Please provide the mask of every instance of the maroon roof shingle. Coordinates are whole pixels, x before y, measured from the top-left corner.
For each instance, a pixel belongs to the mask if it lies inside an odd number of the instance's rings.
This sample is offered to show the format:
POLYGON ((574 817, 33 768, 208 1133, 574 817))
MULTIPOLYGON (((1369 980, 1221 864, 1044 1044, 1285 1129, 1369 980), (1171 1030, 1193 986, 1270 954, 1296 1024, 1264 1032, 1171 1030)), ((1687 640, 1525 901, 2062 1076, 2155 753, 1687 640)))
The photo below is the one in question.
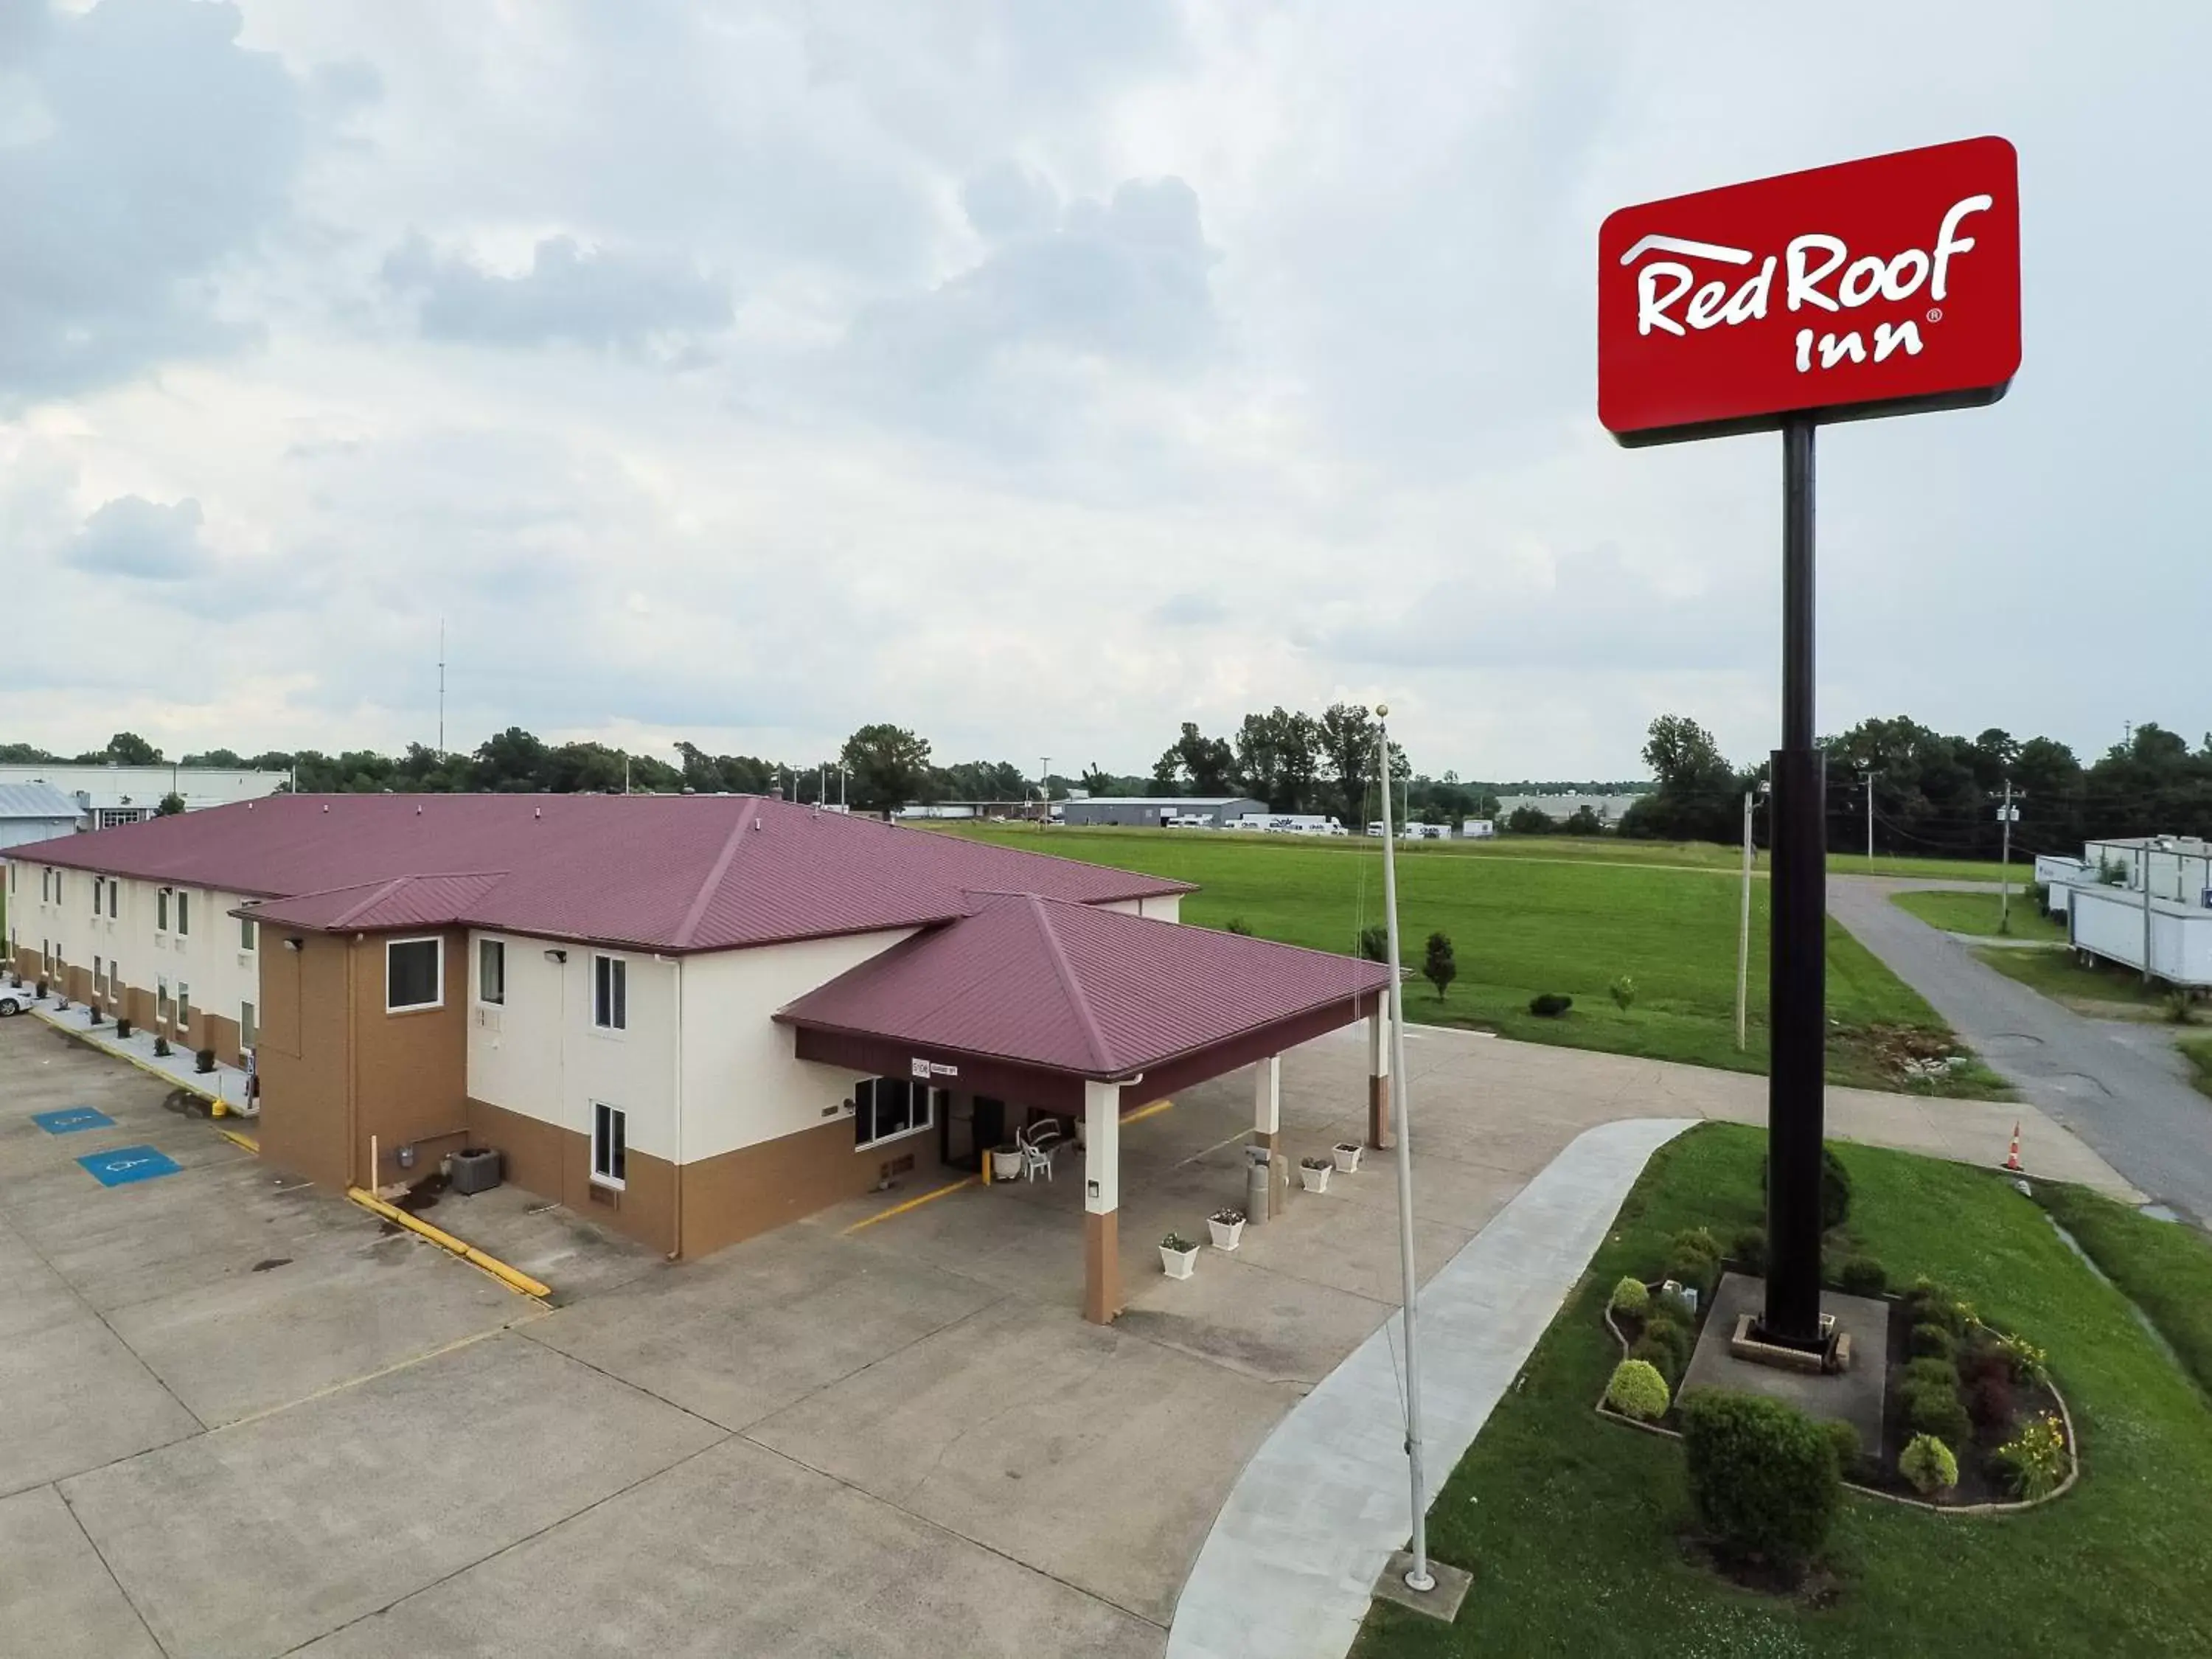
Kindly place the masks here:
POLYGON ((1085 905, 1189 891, 1189 884, 755 796, 474 795, 274 796, 9 849, 8 857, 149 880, 213 888, 270 901, 258 914, 299 928, 372 930, 451 923, 667 951, 704 951, 929 924, 964 915, 971 889, 1021 890, 1085 905))
POLYGON ((1389 972, 1378 963, 1021 893, 976 893, 972 915, 901 944, 799 999, 775 1017, 799 1028, 878 1037, 1042 1067, 1103 1080, 1127 1076, 1279 1022, 1376 994, 1389 984, 1389 972))

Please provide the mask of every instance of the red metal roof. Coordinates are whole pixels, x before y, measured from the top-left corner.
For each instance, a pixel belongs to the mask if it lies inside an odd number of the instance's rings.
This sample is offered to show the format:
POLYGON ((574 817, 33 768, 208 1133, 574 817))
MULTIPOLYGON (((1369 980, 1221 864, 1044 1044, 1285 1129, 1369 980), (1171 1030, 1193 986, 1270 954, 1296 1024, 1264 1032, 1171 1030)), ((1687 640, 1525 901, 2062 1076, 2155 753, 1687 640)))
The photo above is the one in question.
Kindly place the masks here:
POLYGON ((1182 926, 1024 893, 976 894, 972 915, 904 942, 800 998, 775 1016, 788 1024, 1012 1061, 1103 1080, 1123 1077, 1336 1003, 1350 1007, 1389 984, 1383 965, 1214 930, 1182 926))
POLYGON ((475 795, 275 796, 9 849, 8 857, 287 902, 263 906, 260 914, 290 927, 368 930, 453 923, 669 951, 713 950, 945 921, 966 914, 971 889, 1025 890, 1085 905, 1192 890, 1189 884, 753 796, 475 795))

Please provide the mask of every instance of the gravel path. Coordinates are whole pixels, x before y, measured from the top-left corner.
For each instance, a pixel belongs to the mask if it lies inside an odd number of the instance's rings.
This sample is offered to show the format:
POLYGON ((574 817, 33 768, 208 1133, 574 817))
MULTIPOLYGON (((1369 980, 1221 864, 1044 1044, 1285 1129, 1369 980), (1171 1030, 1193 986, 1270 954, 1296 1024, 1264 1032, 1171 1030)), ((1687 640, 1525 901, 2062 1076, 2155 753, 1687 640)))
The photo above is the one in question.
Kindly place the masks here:
POLYGON ((1828 908, 1839 922, 1932 1006, 2021 1094, 2073 1130, 2142 1191, 2203 1224, 2212 1224, 2212 1102, 2181 1079, 2171 1060, 2069 1010, 1984 966, 1961 941, 1921 921, 1890 901, 1894 893, 1917 888, 1960 889, 1966 884, 1839 875, 1828 880, 1828 908))

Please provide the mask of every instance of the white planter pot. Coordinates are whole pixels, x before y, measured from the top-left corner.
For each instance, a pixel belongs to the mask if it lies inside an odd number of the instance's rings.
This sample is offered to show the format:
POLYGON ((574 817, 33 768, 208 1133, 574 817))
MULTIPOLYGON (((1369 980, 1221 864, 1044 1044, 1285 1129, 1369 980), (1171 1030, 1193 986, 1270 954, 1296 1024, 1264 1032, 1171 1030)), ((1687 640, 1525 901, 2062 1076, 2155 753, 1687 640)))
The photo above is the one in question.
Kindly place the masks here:
POLYGON ((1355 1143, 1340 1143, 1332 1148, 1336 1170, 1348 1175, 1356 1172, 1360 1166, 1364 1148, 1355 1143))
POLYGON ((994 1149, 991 1153, 993 1179, 996 1182, 1011 1182, 1021 1180, 1023 1172, 1023 1158, 1018 1151, 1008 1152, 994 1149))
POLYGON ((1187 1251, 1172 1251, 1164 1245, 1159 1248, 1164 1273, 1171 1279, 1188 1279, 1192 1276, 1198 1254, 1196 1246, 1187 1251))
POLYGON ((1246 1221, 1239 1220, 1232 1224, 1225 1224, 1210 1218, 1208 1222, 1213 1247, 1224 1251, 1233 1251, 1238 1248, 1246 1221))
POLYGON ((1317 1169, 1302 1164, 1298 1168, 1303 1189, 1308 1193, 1319 1194, 1326 1192, 1333 1170, 1326 1166, 1317 1169))

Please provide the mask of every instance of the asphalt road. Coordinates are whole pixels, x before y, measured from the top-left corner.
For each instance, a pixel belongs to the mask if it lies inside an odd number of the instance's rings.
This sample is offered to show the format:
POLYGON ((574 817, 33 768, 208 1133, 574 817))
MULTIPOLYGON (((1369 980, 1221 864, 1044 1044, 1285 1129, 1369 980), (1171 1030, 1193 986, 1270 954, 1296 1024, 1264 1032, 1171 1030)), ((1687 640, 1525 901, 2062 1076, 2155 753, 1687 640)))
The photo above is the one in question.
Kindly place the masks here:
POLYGON ((2202 1224, 2212 1224, 2212 1102, 2180 1079, 2166 1057, 2130 1042, 2103 1022, 2088 1019, 1984 966, 1956 939, 1923 922, 1891 902, 1893 893, 1917 888, 1960 888, 1964 884, 1881 878, 1832 877, 1828 881, 1828 910, 1841 924, 1935 1007, 1955 1031, 2027 1099, 2074 1131, 2140 1190, 2202 1224))

